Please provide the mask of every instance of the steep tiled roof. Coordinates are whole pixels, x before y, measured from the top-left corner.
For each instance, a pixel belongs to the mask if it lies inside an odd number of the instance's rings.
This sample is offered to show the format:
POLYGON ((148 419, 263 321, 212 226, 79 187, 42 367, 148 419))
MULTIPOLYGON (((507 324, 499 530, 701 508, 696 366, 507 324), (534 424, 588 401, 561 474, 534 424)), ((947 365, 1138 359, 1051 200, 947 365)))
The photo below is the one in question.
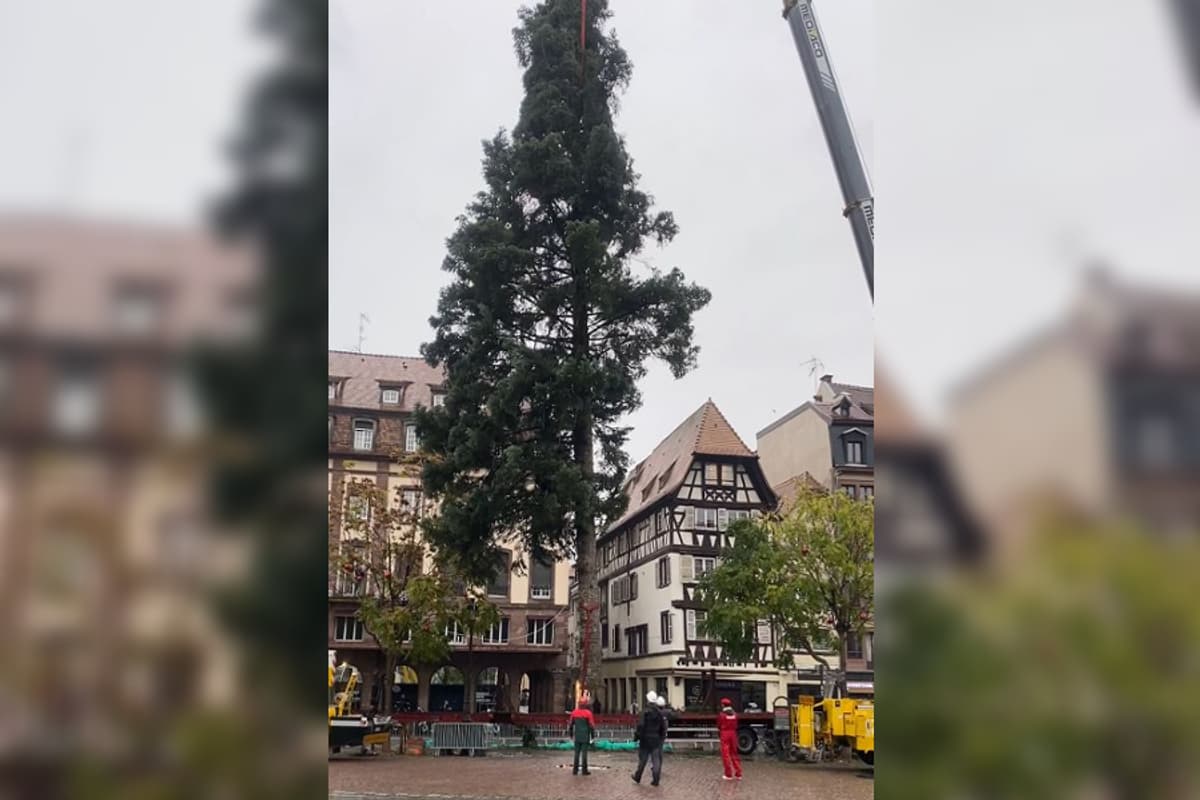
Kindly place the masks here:
POLYGON ((778 498, 777 510, 784 515, 794 505, 802 490, 825 491, 824 487, 807 471, 792 477, 771 488, 778 498))
POLYGON ((873 414, 874 408, 874 388, 834 382, 829 385, 837 392, 847 394, 855 405, 861 407, 869 414, 873 414))
POLYGON ((741 440, 721 412, 710 399, 688 417, 658 445, 650 455, 631 470, 623 490, 630 499, 626 513, 607 528, 611 532, 660 499, 677 491, 685 478, 693 456, 702 455, 738 456, 752 458, 756 456, 741 440))
POLYGON ((442 369, 431 367, 421 358, 330 350, 328 366, 330 379, 345 380, 340 396, 330 404, 362 409, 410 411, 418 405, 428 406, 432 404, 433 387, 441 386, 445 379, 442 369), (405 386, 399 405, 381 405, 381 387, 386 386, 405 386))

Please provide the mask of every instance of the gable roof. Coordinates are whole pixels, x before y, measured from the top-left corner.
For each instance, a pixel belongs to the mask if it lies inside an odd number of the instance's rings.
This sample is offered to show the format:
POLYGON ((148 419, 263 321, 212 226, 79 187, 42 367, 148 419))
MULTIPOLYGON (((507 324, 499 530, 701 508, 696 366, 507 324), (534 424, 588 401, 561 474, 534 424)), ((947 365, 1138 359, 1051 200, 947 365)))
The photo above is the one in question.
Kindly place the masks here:
POLYGON ((432 406, 433 388, 444 384, 445 375, 442 369, 432 367, 420 358, 330 350, 328 367, 330 380, 339 379, 344 381, 340 396, 332 405, 362 409, 398 411, 412 411, 417 405, 432 406), (405 385, 399 405, 381 405, 381 389, 383 385, 394 386, 405 385))
POLYGON ((801 492, 805 490, 821 492, 828 490, 808 472, 806 471, 800 474, 790 477, 772 488, 778 499, 777 511, 782 514, 786 514, 795 504, 801 492))
POLYGON ((623 489, 629 500, 626 512, 619 519, 608 526, 606 533, 614 530, 662 498, 675 493, 683 483, 694 455, 706 455, 757 458, 756 454, 748 448, 710 398, 703 405, 690 415, 657 446, 651 454, 631 470, 623 489))

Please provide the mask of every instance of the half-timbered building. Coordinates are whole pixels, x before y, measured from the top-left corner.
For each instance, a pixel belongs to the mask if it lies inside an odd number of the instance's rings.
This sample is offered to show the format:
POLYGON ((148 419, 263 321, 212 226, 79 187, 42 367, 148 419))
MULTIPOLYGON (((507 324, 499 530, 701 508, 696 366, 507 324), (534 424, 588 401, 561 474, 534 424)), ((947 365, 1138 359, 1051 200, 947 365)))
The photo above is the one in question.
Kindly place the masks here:
POLYGON ((626 512, 606 529, 598 543, 599 579, 601 592, 600 629, 603 658, 603 694, 606 707, 616 709, 643 704, 645 694, 653 689, 677 709, 703 705, 715 691, 730 697, 739 709, 754 704, 765 710, 775 697, 787 694, 790 672, 781 672, 774 666, 775 642, 769 625, 758 625, 754 656, 748 663, 731 663, 704 630, 706 610, 695 595, 697 581, 718 564, 724 550, 732 546, 731 522, 773 510, 777 501, 764 476, 756 454, 745 445, 711 399, 693 413, 632 470, 623 488, 629 500, 626 512))

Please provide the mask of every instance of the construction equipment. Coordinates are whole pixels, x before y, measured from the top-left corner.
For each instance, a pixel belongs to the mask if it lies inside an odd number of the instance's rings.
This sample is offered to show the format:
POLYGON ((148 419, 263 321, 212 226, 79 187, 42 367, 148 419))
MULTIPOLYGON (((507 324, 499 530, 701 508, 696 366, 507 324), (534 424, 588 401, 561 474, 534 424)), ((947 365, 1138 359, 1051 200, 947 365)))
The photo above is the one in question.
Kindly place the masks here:
POLYGON ((356 667, 344 662, 336 666, 335 651, 329 651, 329 752, 336 753, 347 747, 359 747, 365 755, 372 746, 380 745, 387 749, 390 745, 390 723, 373 720, 365 715, 351 713, 355 690, 362 679, 356 667))
POLYGON ((827 698, 818 702, 812 696, 803 696, 791 708, 791 740, 793 756, 811 761, 818 761, 835 757, 840 749, 847 748, 868 765, 874 765, 874 701, 845 698, 827 698))
POLYGON ((811 0, 784 0, 783 17, 789 23, 835 169, 845 204, 843 215, 849 219, 870 294, 873 300, 874 201, 850 121, 837 84, 824 40, 813 12, 811 0))

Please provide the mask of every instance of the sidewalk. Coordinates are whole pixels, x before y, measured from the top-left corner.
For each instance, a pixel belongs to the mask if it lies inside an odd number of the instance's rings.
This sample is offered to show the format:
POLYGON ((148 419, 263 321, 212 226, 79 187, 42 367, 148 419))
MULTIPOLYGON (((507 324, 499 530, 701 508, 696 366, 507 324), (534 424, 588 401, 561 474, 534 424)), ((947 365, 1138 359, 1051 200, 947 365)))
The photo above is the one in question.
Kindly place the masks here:
POLYGON ((873 773, 846 765, 816 767, 765 760, 744 760, 744 781, 722 781, 720 759, 710 756, 666 755, 661 786, 652 788, 648 768, 641 785, 634 784, 630 776, 637 763, 633 755, 591 753, 591 776, 571 775, 571 753, 492 754, 482 757, 391 756, 331 758, 329 764, 329 796, 338 800, 385 800, 429 800, 626 800, 630 798, 655 798, 659 800, 681 800, 785 798, 799 800, 860 800, 873 799, 873 773))

